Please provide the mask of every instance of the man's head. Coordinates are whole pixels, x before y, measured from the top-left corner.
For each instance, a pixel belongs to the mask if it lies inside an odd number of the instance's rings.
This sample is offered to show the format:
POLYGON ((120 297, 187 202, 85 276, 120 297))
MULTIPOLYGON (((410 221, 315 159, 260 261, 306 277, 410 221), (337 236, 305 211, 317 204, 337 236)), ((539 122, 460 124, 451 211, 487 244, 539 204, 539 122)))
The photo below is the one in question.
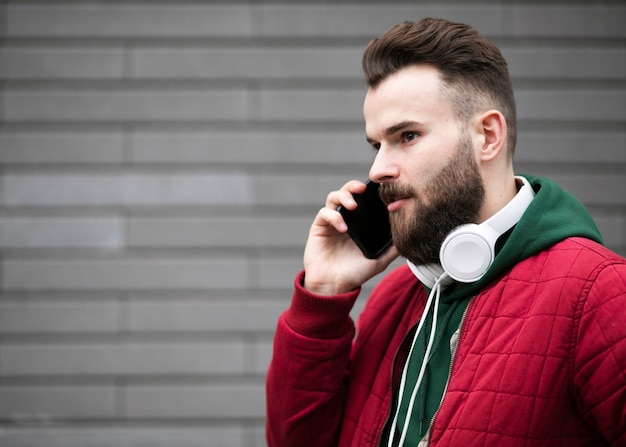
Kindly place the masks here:
POLYGON ((364 103, 367 139, 377 152, 370 174, 371 179, 381 184, 381 196, 388 205, 395 244, 400 254, 417 264, 437 262, 440 246, 447 234, 459 225, 484 220, 507 202, 514 193, 514 181, 512 173, 512 144, 507 120, 515 118, 512 90, 504 60, 497 49, 483 39, 469 27, 436 19, 427 19, 417 24, 405 23, 394 28, 368 46, 364 55, 364 67, 369 88, 364 103))
POLYGON ((386 78, 402 69, 412 65, 421 64, 431 65, 438 70, 446 87, 458 118, 465 123, 474 114, 483 110, 496 109, 502 112, 506 120, 508 131, 507 145, 509 158, 512 159, 516 141, 516 109, 512 86, 506 61, 498 49, 468 25, 435 18, 427 18, 417 22, 407 22, 394 26, 379 38, 373 39, 365 49, 362 63, 366 81, 369 88, 375 88, 386 78))

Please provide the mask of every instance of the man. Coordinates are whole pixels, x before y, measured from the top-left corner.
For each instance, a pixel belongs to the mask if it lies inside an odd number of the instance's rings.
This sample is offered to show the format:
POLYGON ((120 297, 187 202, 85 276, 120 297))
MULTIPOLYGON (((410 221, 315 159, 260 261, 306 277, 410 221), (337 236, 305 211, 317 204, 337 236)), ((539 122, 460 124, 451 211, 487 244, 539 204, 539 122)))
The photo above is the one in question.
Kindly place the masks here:
POLYGON ((367 46, 362 60, 368 87, 364 105, 367 140, 376 152, 369 179, 380 184, 380 194, 389 211, 394 245, 376 260, 366 259, 346 233, 347 227, 337 207, 356 208, 352 195, 365 191, 365 184, 355 180, 329 195, 311 227, 304 255, 304 271, 297 276, 291 305, 279 320, 267 383, 267 438, 270 446, 577 446, 626 445, 626 261, 603 247, 600 234, 582 204, 547 178, 515 176, 512 162, 516 139, 515 103, 507 66, 499 50, 467 26, 438 19, 428 19, 396 26, 367 46), (408 264, 390 272, 373 291, 359 317, 358 331, 348 315, 364 282, 383 270, 400 254, 408 264), (487 240, 486 247, 472 245, 474 240, 487 240), (447 252, 459 235, 463 241, 447 252))

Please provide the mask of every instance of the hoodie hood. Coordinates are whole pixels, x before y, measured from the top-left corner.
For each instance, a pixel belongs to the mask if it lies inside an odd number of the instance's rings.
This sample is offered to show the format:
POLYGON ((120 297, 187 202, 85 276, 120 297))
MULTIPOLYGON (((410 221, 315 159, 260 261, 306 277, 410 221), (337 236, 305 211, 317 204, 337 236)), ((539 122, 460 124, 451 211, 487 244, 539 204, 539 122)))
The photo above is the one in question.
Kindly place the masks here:
POLYGON ((509 231, 500 237, 496 245, 496 255, 492 264, 484 276, 476 282, 462 285, 448 295, 447 299, 456 299, 475 294, 499 276, 521 261, 542 251, 569 237, 585 237, 603 245, 603 239, 595 223, 582 203, 572 195, 553 181, 543 177, 522 175, 529 181, 535 192, 535 198, 530 204, 517 224, 509 231))
MULTIPOLYGON (((523 175, 531 184, 536 194, 535 200, 531 203, 510 236, 505 242, 497 256, 498 262, 505 268, 537 253, 569 237, 584 237, 603 244, 603 239, 595 223, 582 203, 572 195, 563 189, 550 179, 523 175)), ((497 269, 495 261, 493 268, 497 269)))

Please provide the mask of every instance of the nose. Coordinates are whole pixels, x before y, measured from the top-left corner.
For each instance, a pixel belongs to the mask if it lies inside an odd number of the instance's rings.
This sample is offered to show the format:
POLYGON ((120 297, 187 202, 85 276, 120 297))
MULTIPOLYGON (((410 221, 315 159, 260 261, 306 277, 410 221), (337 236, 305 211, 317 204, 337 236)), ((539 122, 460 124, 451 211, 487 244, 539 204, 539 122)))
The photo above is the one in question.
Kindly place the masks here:
POLYGON ((369 172, 369 178, 376 183, 386 183, 395 180, 399 174, 399 165, 394 161, 390 150, 383 145, 382 144, 377 152, 369 172))

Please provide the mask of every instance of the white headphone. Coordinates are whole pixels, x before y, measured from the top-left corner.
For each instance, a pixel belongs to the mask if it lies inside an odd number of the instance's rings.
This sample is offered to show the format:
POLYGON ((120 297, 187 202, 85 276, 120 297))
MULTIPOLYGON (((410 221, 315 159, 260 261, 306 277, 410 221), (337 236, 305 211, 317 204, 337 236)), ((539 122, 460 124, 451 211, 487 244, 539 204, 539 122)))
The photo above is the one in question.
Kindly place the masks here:
POLYGON ((495 246, 497 239, 511 228, 518 222, 533 199, 535 194, 530 184, 524 177, 514 176, 522 185, 515 197, 499 211, 483 223, 477 224, 472 223, 459 226, 448 234, 440 248, 440 264, 416 265, 408 261, 408 265, 417 278, 431 289, 444 271, 450 276, 450 282, 440 284, 444 286, 451 284, 454 280, 465 283, 469 283, 477 281, 485 274, 491 265, 495 256, 495 246))

